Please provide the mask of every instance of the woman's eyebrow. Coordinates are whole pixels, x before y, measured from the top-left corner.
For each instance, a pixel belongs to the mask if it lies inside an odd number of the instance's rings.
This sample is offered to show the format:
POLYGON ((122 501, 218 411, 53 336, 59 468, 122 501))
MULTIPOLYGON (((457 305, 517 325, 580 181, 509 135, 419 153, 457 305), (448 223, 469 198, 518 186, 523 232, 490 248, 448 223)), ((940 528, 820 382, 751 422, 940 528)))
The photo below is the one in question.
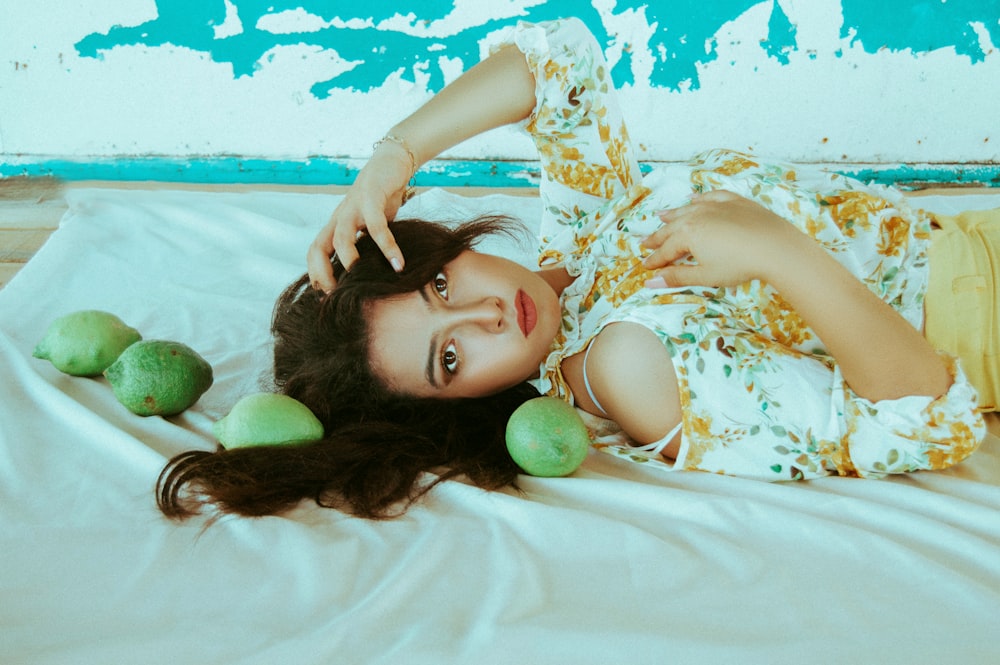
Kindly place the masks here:
POLYGON ((425 371, 425 375, 428 382, 436 389, 439 387, 435 377, 437 339, 437 335, 433 335, 430 341, 428 356, 425 371))
MULTIPOLYGON (((425 371, 425 376, 429 384, 437 390, 439 386, 435 377, 435 372, 437 353, 436 354, 438 336, 435 332, 431 337, 425 371)), ((422 286, 418 291, 430 311, 430 300, 426 292, 426 286, 422 286)))

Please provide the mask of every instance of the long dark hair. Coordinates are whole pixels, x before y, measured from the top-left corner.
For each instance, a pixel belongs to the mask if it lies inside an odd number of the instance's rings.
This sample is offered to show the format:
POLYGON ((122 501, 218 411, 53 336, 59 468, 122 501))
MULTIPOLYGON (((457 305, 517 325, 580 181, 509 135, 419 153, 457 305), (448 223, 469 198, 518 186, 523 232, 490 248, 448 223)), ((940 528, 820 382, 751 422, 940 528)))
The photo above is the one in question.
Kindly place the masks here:
POLYGON ((313 289, 304 275, 279 296, 272 319, 276 389, 303 402, 325 425, 324 440, 296 446, 272 446, 184 452, 169 461, 157 481, 157 505, 166 516, 180 520, 198 513, 203 506, 212 505, 218 512, 252 516, 279 514, 306 499, 362 517, 383 518, 398 515, 440 481, 462 476, 485 490, 513 486, 519 470, 505 449, 504 432, 509 415, 522 403, 539 393, 527 382, 488 397, 451 400, 420 399, 393 393, 370 371, 367 311, 373 301, 418 290, 430 282, 444 266, 487 234, 514 233, 512 219, 488 216, 453 227, 414 220, 396 221, 392 226, 393 235, 407 259, 403 273, 396 274, 367 235, 358 241, 359 258, 348 272, 336 259, 333 263, 337 286, 329 295, 313 289))

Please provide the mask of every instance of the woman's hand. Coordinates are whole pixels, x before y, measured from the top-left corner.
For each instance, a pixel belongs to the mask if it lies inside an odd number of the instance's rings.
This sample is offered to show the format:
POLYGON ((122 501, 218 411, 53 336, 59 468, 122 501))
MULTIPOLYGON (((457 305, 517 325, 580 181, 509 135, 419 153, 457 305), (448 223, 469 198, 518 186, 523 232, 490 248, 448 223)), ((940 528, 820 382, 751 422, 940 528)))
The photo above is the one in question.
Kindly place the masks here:
POLYGON ((336 285, 330 260, 335 251, 342 265, 349 268, 358 257, 355 245, 360 232, 367 232, 381 249, 383 253, 397 271, 403 269, 403 256, 388 227, 401 206, 415 164, 403 145, 390 141, 384 141, 379 144, 372 157, 360 171, 355 181, 328 221, 310 245, 307 255, 308 272, 314 287, 330 293, 336 285))
POLYGON ((748 199, 727 192, 714 192, 694 198, 690 205, 663 213, 664 226, 643 242, 654 250, 643 262, 665 281, 661 286, 732 286, 755 278, 770 284, 814 331, 837 362, 848 385, 860 396, 875 401, 918 395, 936 397, 945 393, 952 381, 946 365, 918 331, 807 235, 780 217, 748 199), (692 256, 699 265, 673 265, 684 256, 692 256))
MULTIPOLYGON (((782 255, 809 238, 780 217, 751 200, 726 191, 715 191, 693 198, 690 204, 660 213, 664 225, 642 242, 644 246, 654 251, 644 259, 643 264, 663 280, 662 286, 732 286, 755 279, 767 280, 769 268, 781 260, 782 255), (698 265, 674 263, 686 257, 692 257, 698 265)), ((650 286, 657 285, 654 277, 650 286)))
POLYGON ((402 197, 415 169, 454 145, 488 130, 522 120, 530 114, 535 104, 535 81, 525 57, 516 46, 509 44, 461 75, 416 111, 390 130, 401 141, 383 140, 325 226, 310 246, 307 257, 308 271, 315 287, 330 292, 335 286, 330 259, 335 250, 342 265, 350 266, 358 257, 355 245, 359 232, 367 231, 397 271, 403 268, 403 256, 388 227, 402 203, 402 197))

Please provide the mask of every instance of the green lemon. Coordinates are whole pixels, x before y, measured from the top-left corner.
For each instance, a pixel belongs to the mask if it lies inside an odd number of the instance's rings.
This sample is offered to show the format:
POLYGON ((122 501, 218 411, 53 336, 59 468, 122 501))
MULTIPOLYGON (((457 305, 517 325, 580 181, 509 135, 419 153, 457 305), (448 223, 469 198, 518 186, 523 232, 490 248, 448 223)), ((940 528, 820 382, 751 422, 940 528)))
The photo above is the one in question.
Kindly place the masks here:
POLYGON ((198 399, 213 383, 212 367, 196 352, 182 343, 162 340, 145 340, 137 342, 126 349, 104 373, 111 385, 116 398, 132 412, 142 416, 177 414, 194 404, 198 399))
POLYGON ((141 339, 141 334, 112 313, 98 310, 82 310, 67 314, 53 321, 32 352, 34 357, 50 361, 60 371, 75 376, 97 376, 110 366, 126 348, 141 339))
POLYGON ((322 439, 324 432, 323 426, 309 408, 290 396, 274 393, 258 393, 245 396, 234 405, 229 414, 214 424, 213 433, 223 447, 228 448, 291 444, 299 444, 322 439))
POLYGON ((506 445, 513 460, 527 473, 534 476, 553 477, 569 475, 581 465, 588 453, 590 441, 588 430, 574 407, 556 397, 545 396, 528 400, 516 409, 508 421, 506 429, 506 445))

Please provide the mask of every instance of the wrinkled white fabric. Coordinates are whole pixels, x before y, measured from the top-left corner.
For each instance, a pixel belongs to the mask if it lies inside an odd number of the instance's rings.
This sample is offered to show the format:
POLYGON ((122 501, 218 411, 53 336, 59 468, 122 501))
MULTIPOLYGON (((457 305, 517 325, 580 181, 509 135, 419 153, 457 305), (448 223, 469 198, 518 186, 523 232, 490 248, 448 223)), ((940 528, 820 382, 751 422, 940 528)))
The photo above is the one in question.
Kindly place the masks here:
MULTIPOLYGON (((185 449, 214 447, 210 426, 242 395, 266 387, 269 369, 268 322, 275 297, 304 270, 304 250, 338 199, 316 194, 148 192, 92 189, 69 192, 71 209, 52 238, 0 295, 0 664, 188 663, 209 664, 450 663, 784 663, 993 663, 1000 653, 994 636, 1000 594, 1000 440, 991 434, 979 452, 953 469, 876 481, 834 477, 787 486, 700 473, 662 474, 594 452, 572 478, 522 478, 523 492, 492 493, 450 481, 397 521, 367 522, 305 504, 287 517, 223 521, 203 531, 199 520, 177 525, 159 516, 151 488, 166 458, 185 449), (176 339, 196 348, 214 367, 217 381, 194 407, 176 418, 139 418, 118 405, 104 379, 71 378, 30 354, 52 318, 83 307, 111 310, 150 338, 176 339)), ((407 205, 407 214, 458 218, 481 212, 504 212, 538 220, 538 199, 501 196, 468 199, 433 190, 407 205)), ((494 250, 531 261, 531 242, 521 246, 494 243, 494 250)))

